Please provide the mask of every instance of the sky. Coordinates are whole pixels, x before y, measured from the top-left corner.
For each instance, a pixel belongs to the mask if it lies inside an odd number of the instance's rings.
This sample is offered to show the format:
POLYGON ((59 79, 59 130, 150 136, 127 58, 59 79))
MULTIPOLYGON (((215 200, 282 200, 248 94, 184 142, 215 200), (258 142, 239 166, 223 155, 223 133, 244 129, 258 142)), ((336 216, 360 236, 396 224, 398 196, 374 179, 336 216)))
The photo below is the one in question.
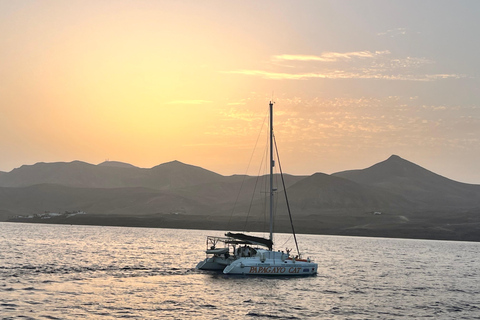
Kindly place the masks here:
POLYGON ((339 0, 259 1, 48 1, 0 0, 0 171, 8 172, 15 168, 40 162, 66 162, 77 160, 97 164, 106 160, 119 161, 146 168, 174 160, 202 167, 224 175, 244 174, 271 100, 275 102, 275 132, 284 172, 300 175, 366 168, 394 154, 453 180, 480 184, 480 31, 480 1, 405 1, 343 1, 339 0))

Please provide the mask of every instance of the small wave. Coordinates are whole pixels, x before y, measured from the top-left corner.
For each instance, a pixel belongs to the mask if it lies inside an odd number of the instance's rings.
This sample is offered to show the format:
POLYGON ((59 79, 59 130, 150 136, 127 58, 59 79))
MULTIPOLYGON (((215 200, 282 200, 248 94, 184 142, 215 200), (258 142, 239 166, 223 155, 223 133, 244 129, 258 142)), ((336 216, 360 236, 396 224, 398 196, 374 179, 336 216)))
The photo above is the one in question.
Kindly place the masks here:
POLYGON ((163 304, 169 304, 178 305, 179 303, 178 301, 170 300, 166 300, 161 303, 163 304))
POLYGON ((449 312, 462 312, 466 311, 474 313, 474 312, 478 312, 479 309, 480 311, 480 307, 466 303, 465 304, 453 305, 448 306, 446 309, 449 312))
MULTIPOLYGON (((142 266, 60 266, 54 267, 50 265, 46 266, 42 266, 24 265, 25 266, 10 268, 3 268, 3 276, 8 277, 21 277, 27 275, 38 275, 42 274, 55 275, 73 275, 78 280, 83 280, 85 275, 89 278, 95 278, 104 274, 109 274, 121 278, 127 277, 150 276, 186 275, 196 272, 196 269, 192 268, 179 268, 175 267, 169 268, 154 268, 142 266)), ((41 282, 47 284, 57 282, 49 279, 41 282)))
POLYGON ((340 294, 340 292, 332 290, 323 290, 322 293, 327 294, 340 294))
POLYGON ((431 288, 425 287, 413 287, 412 290, 409 291, 421 291, 428 290, 431 288))
POLYGON ((292 309, 295 310, 300 311, 301 310, 305 310, 305 308, 296 306, 293 306, 292 309))
POLYGON ((463 311, 463 308, 462 308, 458 306, 452 306, 448 308, 447 307, 447 311, 452 312, 459 312, 463 311))
POLYGON ((301 319, 299 318, 294 316, 290 316, 282 315, 280 316, 268 314, 263 314, 254 312, 250 312, 246 314, 246 316, 263 318, 278 319, 301 319))
POLYGON ((355 290, 351 290, 350 293, 355 294, 365 294, 366 292, 362 290, 358 289, 353 289, 355 290))
POLYGON ((463 290, 455 288, 456 289, 448 289, 447 291, 451 292, 464 293, 468 293, 464 290, 463 290))
POLYGON ((27 265, 26 266, 22 266, 21 269, 25 269, 30 270, 37 269, 37 266, 27 265))
POLYGON ((49 280, 45 280, 41 282, 44 284, 57 283, 57 281, 49 280))
POLYGON ((149 270, 149 268, 143 267, 127 266, 123 267, 121 267, 120 270, 135 270, 133 271, 138 270, 149 270))

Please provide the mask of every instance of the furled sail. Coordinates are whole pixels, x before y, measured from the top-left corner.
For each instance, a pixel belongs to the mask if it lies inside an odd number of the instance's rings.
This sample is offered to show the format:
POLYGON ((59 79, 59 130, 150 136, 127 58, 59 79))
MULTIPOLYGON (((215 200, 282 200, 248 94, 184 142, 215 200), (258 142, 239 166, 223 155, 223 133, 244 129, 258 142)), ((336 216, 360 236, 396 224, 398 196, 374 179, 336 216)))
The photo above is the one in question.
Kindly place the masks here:
POLYGON ((273 246, 273 244, 272 240, 263 238, 262 237, 258 237, 247 235, 240 233, 233 233, 229 232, 225 234, 225 236, 239 240, 245 241, 250 243, 264 246, 270 249, 271 250, 273 246))

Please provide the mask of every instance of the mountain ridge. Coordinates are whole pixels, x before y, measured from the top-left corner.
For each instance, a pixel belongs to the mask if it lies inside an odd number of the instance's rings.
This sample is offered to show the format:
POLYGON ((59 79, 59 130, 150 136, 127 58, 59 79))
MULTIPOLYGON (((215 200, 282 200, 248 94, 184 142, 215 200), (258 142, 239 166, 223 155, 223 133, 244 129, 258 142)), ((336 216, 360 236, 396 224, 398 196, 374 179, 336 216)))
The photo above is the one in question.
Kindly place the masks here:
POLYGON ((96 165, 99 166, 107 166, 114 167, 131 168, 139 168, 131 164, 123 162, 117 161, 111 161, 107 160, 99 164, 96 165))
POLYGON ((420 207, 431 206, 429 207, 451 206, 455 207, 463 204, 467 207, 471 207, 480 206, 480 185, 470 184, 455 181, 435 173, 400 157, 393 155, 386 160, 364 169, 344 171, 332 174, 334 176, 341 177, 362 184, 386 189, 395 194, 406 196, 418 202, 420 207))
MULTIPOLYGON (((46 211, 59 212, 76 210, 88 212, 73 219, 55 217, 34 221, 45 223, 68 223, 139 226, 210 228, 231 229, 232 225, 258 231, 265 225, 262 210, 266 208, 261 185, 267 186, 266 178, 241 175, 223 176, 212 171, 177 161, 172 161, 147 169, 116 162, 94 165, 79 161, 68 163, 38 164, 22 167, 0 175, 0 220, 31 222, 34 220, 17 220, 13 216, 38 214, 46 211), (249 189, 258 188, 253 194, 249 189)), ((298 232, 346 235, 383 236, 480 241, 480 185, 462 183, 441 176, 395 155, 383 161, 364 169, 343 171, 332 174, 316 173, 309 176, 284 175, 290 204, 294 211, 294 219, 298 232)), ((281 230, 288 231, 288 219, 284 208, 278 211, 276 226, 281 230)), ((283 192, 283 186, 279 183, 277 195, 283 192)), ((282 207, 282 201, 279 196, 278 207, 282 207)))
POLYGON ((99 165, 95 165, 80 161, 74 161, 70 162, 60 162, 48 163, 40 162, 33 165, 24 165, 0 176, 0 187, 21 187, 44 183, 51 183, 74 187, 108 188, 131 187, 137 187, 141 186, 150 188, 161 189, 166 189, 172 184, 180 186, 180 179, 185 185, 202 183, 204 179, 211 180, 216 178, 220 175, 202 168, 190 165, 177 161, 170 162, 153 167, 149 169, 136 167, 132 165, 120 162, 104 162, 99 165))

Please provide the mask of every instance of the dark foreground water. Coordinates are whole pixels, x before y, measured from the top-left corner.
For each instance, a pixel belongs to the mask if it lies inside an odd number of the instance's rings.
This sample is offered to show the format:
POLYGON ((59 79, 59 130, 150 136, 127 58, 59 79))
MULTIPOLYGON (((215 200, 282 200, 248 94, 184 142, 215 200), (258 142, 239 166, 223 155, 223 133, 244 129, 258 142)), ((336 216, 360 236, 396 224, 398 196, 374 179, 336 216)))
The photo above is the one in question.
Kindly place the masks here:
MULTIPOLYGON (((194 269, 197 262, 204 258, 205 235, 223 235, 212 231, 81 226, 0 223, 0 319, 117 319, 122 318, 145 319, 408 319, 416 318, 447 319, 480 319, 480 243, 300 235, 300 246, 319 263, 319 273, 316 277, 288 278, 237 277, 201 272, 194 269)), ((277 235, 276 242, 281 249, 294 246, 287 235, 277 235)))

